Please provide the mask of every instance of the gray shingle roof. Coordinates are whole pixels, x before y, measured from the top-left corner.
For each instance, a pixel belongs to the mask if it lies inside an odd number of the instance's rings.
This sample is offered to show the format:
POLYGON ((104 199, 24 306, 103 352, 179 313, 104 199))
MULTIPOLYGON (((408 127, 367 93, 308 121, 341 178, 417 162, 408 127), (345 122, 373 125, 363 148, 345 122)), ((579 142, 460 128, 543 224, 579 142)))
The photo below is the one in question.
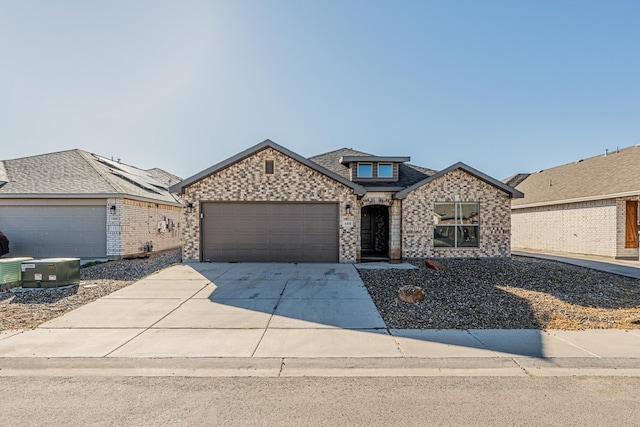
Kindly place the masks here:
POLYGON ((355 183, 350 180, 350 172, 348 167, 340 162, 343 157, 371 157, 371 154, 354 150, 349 148, 343 148, 311 157, 307 159, 267 139, 260 143, 241 152, 170 187, 170 192, 183 193, 186 187, 202 179, 228 167, 268 147, 276 150, 317 171, 324 174, 353 189, 354 193, 358 195, 364 195, 367 191, 389 191, 405 197, 407 193, 424 184, 455 169, 463 169, 469 173, 506 192, 512 197, 523 197, 520 192, 462 163, 458 163, 438 172, 434 170, 406 163, 399 163, 399 180, 395 182, 366 182, 366 184, 355 183))
POLYGON ((65 151, 9 160, 5 160, 1 162, 5 177, 0 179, 5 184, 0 183, 0 197, 32 196, 107 197, 111 195, 126 195, 170 203, 178 203, 177 199, 169 192, 167 184, 156 179, 159 173, 152 173, 77 149, 65 151))
POLYGON ((600 199, 623 194, 640 194, 640 174, 638 170, 640 166, 640 146, 634 146, 604 155, 604 154, 531 174, 515 187, 525 193, 525 198, 512 202, 513 207, 535 204, 541 205, 559 203, 574 200, 600 199))
MULTIPOLYGON (((406 163, 399 163, 399 174, 398 181, 394 182, 372 182, 368 181, 362 184, 365 188, 390 188, 407 187, 419 182, 436 173, 434 170, 406 163)), ((308 159, 322 166, 335 172, 348 179, 350 178, 349 168, 340 161, 343 157, 370 157, 374 155, 348 148, 342 148, 337 150, 311 157, 308 159)))
POLYGON ((366 153, 347 148, 342 148, 340 149, 310 157, 309 160, 326 168, 342 176, 347 179, 350 179, 350 174, 348 166, 341 163, 340 161, 343 157, 350 156, 371 156, 371 154, 366 153))
POLYGON ((526 173, 520 173, 507 178, 503 180, 504 183, 514 188, 527 178, 530 174, 526 173))

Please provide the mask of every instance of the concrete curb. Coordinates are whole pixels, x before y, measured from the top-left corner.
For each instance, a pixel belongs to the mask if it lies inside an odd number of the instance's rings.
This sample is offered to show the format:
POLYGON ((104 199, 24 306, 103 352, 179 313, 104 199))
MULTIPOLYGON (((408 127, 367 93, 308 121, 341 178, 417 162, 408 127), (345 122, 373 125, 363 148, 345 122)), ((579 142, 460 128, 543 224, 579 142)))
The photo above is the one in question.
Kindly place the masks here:
POLYGON ((589 377, 640 377, 640 358, 554 358, 544 359, 520 357, 511 358, 498 357, 494 358, 275 358, 75 358, 0 358, 0 377, 69 377, 73 376, 102 377, 270 377, 274 378, 291 377, 395 377, 399 376, 422 377, 542 377, 576 376, 589 377))

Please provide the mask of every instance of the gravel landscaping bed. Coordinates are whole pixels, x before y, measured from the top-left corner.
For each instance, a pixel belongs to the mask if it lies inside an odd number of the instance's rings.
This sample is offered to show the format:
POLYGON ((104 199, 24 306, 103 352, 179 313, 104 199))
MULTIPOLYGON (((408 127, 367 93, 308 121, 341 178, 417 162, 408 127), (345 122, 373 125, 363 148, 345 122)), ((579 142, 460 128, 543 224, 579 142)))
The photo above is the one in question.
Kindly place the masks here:
MULTIPOLYGON (((424 261, 411 261, 419 270, 358 270, 387 327, 401 329, 558 329, 570 330, 589 329, 640 329, 640 280, 552 261, 515 256, 511 259, 439 259, 446 269, 437 271, 424 267, 424 261), (427 298, 423 302, 407 303, 398 300, 398 289, 406 284, 423 287, 427 298)), ((149 258, 115 261, 82 268, 80 285, 66 288, 0 292, 0 331, 15 329, 33 328, 45 322, 133 283, 154 272, 180 262, 181 256, 179 249, 152 254, 149 258)))
POLYGON ((65 313, 129 285, 150 274, 174 264, 181 262, 181 249, 152 253, 148 258, 112 261, 81 268, 81 281, 79 285, 59 288, 24 290, 16 289, 0 293, 0 331, 18 329, 33 328, 47 321, 60 316, 65 313))
POLYGON ((446 269, 437 271, 425 267, 423 261, 411 261, 419 270, 360 270, 360 275, 388 328, 409 329, 557 329, 568 330, 591 329, 640 329, 640 280, 553 261, 514 256, 510 259, 439 259, 446 269), (415 285, 424 288, 426 300, 416 303, 408 303, 398 300, 398 289, 405 285, 415 285))

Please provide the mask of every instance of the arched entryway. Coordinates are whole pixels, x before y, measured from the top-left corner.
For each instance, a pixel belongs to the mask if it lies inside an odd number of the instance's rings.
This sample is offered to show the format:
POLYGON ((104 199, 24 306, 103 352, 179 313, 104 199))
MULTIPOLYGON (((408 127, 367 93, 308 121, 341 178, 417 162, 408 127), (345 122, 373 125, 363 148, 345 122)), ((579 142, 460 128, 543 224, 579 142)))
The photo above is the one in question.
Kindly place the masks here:
POLYGON ((381 205, 371 205, 362 207, 361 212, 361 260, 379 260, 388 259, 389 255, 389 207, 381 205))

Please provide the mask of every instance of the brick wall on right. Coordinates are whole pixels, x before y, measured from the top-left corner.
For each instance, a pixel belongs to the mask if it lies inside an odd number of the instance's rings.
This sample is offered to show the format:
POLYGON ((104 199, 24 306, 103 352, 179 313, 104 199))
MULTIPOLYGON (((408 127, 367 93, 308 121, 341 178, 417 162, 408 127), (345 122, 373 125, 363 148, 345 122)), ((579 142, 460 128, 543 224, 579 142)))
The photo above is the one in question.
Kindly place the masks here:
POLYGON ((509 257, 511 253, 510 235, 511 229, 511 220, 510 199, 508 194, 462 170, 457 169, 412 191, 402 202, 402 258, 449 257, 509 257), (462 202, 476 202, 480 203, 479 228, 480 237, 478 248, 434 248, 434 207, 436 202, 453 202, 456 194, 462 202))
POLYGON ((624 214, 625 198, 619 199, 609 199, 518 209, 513 209, 512 222, 512 245, 514 249, 523 249, 593 255, 614 258, 624 256, 637 257, 638 252, 637 248, 629 250, 624 248, 625 218, 624 214))

